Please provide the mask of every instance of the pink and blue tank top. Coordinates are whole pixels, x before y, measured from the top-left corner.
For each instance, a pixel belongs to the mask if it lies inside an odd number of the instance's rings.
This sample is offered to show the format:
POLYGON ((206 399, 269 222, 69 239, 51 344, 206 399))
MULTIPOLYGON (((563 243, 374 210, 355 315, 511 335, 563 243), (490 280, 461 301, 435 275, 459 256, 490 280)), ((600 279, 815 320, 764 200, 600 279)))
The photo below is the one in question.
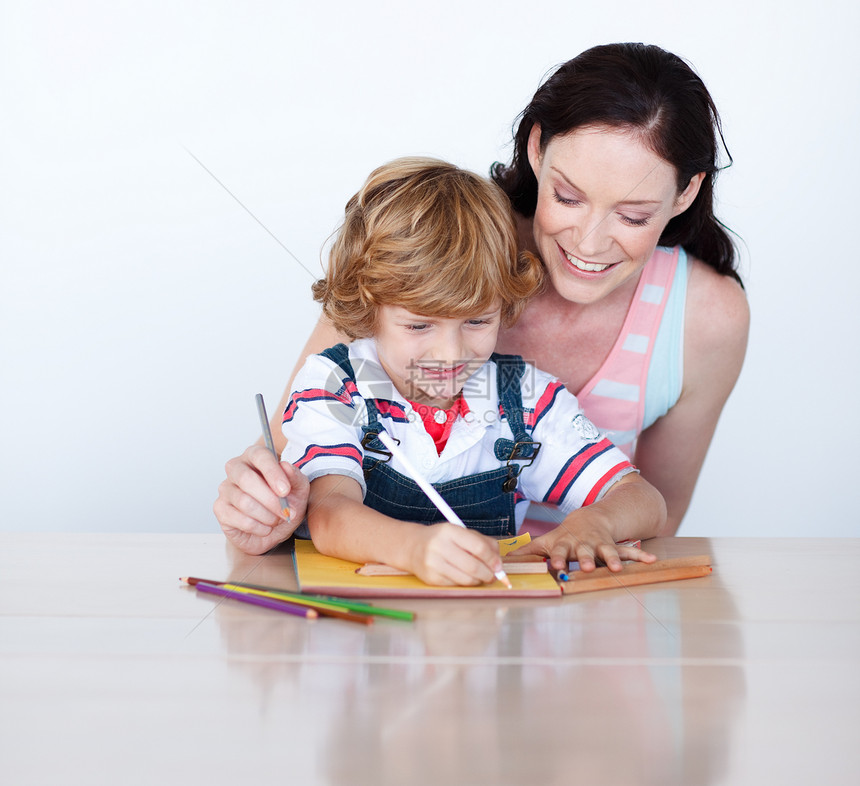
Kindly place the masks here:
POLYGON ((638 435, 671 408, 680 396, 683 373, 683 341, 685 304, 688 273, 686 252, 680 247, 670 248, 658 247, 643 271, 626 318, 615 344, 599 370, 577 395, 579 403, 591 421, 632 459, 638 435))

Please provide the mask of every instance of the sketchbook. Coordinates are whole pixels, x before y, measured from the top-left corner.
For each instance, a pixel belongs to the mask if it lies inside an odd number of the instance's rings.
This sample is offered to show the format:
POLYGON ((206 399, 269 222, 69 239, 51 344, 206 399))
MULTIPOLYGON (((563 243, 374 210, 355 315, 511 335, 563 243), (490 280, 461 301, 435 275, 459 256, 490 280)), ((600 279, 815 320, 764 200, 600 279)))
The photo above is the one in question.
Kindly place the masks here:
POLYGON ((509 589, 497 580, 492 583, 471 587, 444 587, 428 585, 413 575, 384 576, 374 575, 359 575, 356 571, 361 568, 362 564, 326 556, 319 553, 310 541, 296 539, 293 555, 298 583, 301 591, 351 597, 386 598, 484 598, 559 597, 562 589, 550 573, 528 574, 508 574, 513 587, 509 589))

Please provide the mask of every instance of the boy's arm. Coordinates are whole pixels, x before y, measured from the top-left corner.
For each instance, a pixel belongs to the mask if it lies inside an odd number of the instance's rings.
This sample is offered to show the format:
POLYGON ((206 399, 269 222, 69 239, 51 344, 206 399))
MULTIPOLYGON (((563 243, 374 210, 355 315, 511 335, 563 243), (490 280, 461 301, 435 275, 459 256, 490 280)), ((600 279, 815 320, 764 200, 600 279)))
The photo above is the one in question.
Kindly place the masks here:
POLYGON ((551 567, 558 570, 567 570, 568 562, 574 560, 579 562, 581 570, 588 572, 595 569, 597 560, 603 561, 611 571, 619 571, 623 568, 621 560, 656 561, 655 555, 637 548, 618 546, 617 542, 629 539, 655 537, 664 525, 666 518, 666 505, 660 493, 637 473, 629 473, 612 485, 599 501, 570 512, 558 527, 517 551, 517 554, 539 554, 549 558, 551 567))
POLYGON ((355 479, 342 475, 328 474, 311 481, 308 508, 308 523, 314 544, 321 553, 359 563, 380 562, 412 573, 428 584, 445 585, 473 585, 494 581, 494 572, 501 569, 501 559, 496 541, 477 532, 460 528, 445 522, 428 526, 390 518, 364 505, 361 487, 355 479))
POLYGON ((533 371, 538 384, 534 386, 534 439, 542 444, 533 465, 522 470, 522 491, 528 499, 556 504, 566 513, 561 525, 516 552, 522 554, 539 554, 550 557, 552 568, 566 570, 568 560, 578 560, 583 571, 594 570, 596 559, 604 562, 613 571, 622 570, 621 559, 629 559, 650 562, 656 558, 642 550, 615 546, 618 541, 655 537, 666 522, 666 505, 658 490, 640 476, 623 453, 601 434, 582 412, 575 397, 542 371, 533 371))

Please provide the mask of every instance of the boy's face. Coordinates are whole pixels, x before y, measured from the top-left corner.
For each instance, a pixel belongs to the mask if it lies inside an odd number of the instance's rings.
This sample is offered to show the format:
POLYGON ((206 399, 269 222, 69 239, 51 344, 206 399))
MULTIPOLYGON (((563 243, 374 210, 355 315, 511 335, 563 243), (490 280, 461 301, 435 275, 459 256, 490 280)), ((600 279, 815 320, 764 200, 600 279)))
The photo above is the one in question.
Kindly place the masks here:
POLYGON ((489 357, 494 350, 500 326, 500 308, 466 318, 442 318, 417 315, 398 306, 379 306, 374 336, 376 340, 379 359, 398 391, 409 400, 445 409, 450 407, 468 379, 489 357))

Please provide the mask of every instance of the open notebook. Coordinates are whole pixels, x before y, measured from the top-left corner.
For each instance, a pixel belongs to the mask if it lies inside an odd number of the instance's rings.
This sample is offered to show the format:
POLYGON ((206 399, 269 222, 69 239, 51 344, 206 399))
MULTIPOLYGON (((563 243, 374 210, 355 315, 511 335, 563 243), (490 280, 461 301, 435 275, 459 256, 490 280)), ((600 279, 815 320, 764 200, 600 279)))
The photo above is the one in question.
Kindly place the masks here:
MULTIPOLYGON (((497 580, 492 583, 473 587, 442 587, 428 585, 413 575, 387 576, 373 576, 359 575, 356 571, 361 568, 361 564, 322 555, 316 550, 310 540, 295 540, 294 560, 299 587, 302 591, 352 597, 393 597, 414 598, 426 597, 439 598, 444 597, 457 598, 504 597, 508 598, 529 597, 556 597, 561 595, 561 588, 550 573, 509 575, 513 588, 509 589, 497 580)), ((499 543, 503 555, 508 550, 524 545, 527 541, 520 538, 518 543, 509 545, 504 540, 499 543)))

